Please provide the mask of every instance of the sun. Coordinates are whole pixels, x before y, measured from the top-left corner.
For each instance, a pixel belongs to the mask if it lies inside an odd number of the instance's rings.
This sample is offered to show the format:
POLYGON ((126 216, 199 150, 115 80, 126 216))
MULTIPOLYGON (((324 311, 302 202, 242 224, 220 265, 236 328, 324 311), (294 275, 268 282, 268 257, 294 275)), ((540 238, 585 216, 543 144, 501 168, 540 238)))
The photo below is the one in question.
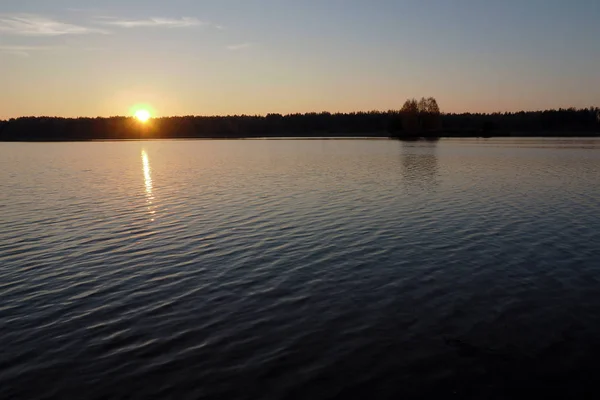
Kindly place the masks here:
POLYGON ((151 114, 148 110, 144 109, 140 109, 136 111, 135 110, 134 117, 137 119, 141 122, 145 123, 146 122, 151 118, 151 114))

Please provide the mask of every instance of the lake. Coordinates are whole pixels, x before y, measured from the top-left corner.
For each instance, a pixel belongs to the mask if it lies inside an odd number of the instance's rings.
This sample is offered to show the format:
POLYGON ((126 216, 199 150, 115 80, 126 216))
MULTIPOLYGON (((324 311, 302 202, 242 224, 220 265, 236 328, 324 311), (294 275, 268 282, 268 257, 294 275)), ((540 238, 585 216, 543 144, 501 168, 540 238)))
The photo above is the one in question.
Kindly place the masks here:
POLYGON ((317 140, 153 141, 62 143, 0 143, 0 398, 48 398, 307 399, 358 398, 512 398, 515 394, 580 396, 598 392, 597 365, 600 347, 600 139, 446 139, 428 142, 383 140, 317 140))

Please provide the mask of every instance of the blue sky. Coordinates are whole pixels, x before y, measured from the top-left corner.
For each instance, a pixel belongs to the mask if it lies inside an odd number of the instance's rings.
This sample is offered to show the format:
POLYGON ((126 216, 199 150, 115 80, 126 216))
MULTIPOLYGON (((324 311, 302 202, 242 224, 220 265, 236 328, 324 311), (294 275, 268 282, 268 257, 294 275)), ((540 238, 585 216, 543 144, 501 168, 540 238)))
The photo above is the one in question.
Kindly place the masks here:
POLYGON ((174 0, 118 1, 28 0, 4 0, 0 8, 0 84, 4 95, 0 99, 0 119, 24 115, 97 116, 129 114, 135 105, 144 104, 157 115, 264 114, 270 112, 346 111, 399 108, 407 97, 435 96, 444 112, 481 112, 600 105, 600 0, 507 0, 503 1, 447 0, 261 0, 174 0))

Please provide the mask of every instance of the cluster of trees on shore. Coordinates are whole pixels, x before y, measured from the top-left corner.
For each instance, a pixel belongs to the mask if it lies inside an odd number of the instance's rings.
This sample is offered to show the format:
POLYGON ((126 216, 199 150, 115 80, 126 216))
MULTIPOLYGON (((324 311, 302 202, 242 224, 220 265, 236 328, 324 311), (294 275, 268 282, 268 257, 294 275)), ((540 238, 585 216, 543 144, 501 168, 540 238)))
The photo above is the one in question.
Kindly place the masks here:
POLYGON ((418 102, 415 98, 406 100, 402 108, 395 115, 388 127, 388 131, 394 136, 417 136, 422 135, 429 136, 437 134, 441 129, 442 126, 440 109, 435 98, 431 97, 427 98, 422 98, 418 102))
POLYGON ((427 137, 536 136, 600 136, 600 108, 596 107, 581 109, 574 108, 542 111, 480 114, 465 113, 461 114, 442 114, 435 98, 424 98, 418 101, 414 99, 407 100, 403 107, 399 110, 344 113, 269 114, 265 116, 236 115, 232 116, 190 116, 157 118, 143 123, 131 117, 88 118, 26 117, 0 121, 0 141, 40 141, 155 138, 242 138, 265 137, 351 137, 355 136, 408 138, 427 137))

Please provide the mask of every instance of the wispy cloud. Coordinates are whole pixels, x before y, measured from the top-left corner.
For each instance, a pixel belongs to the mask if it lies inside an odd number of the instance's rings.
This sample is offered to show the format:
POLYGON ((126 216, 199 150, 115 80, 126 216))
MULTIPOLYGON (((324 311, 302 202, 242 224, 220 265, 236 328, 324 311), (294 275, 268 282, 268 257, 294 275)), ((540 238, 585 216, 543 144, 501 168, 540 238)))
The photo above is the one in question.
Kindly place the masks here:
POLYGON ((25 51, 11 50, 0 50, 0 54, 9 54, 15 56, 26 58, 30 57, 30 53, 25 51))
POLYGON ((4 34, 24 36, 51 36, 74 35, 80 35, 96 33, 109 33, 100 29, 67 23, 41 16, 29 14, 0 15, 0 34, 4 34))
POLYGON ((252 47, 255 45, 252 43, 241 43, 237 44, 229 45, 228 44, 227 49, 233 51, 237 51, 247 49, 252 47))
POLYGON ((157 17, 144 19, 122 19, 105 17, 107 18, 101 18, 99 22, 108 25, 124 28, 164 27, 165 28, 187 28, 205 25, 208 23, 198 20, 200 19, 186 17, 178 19, 166 18, 161 18, 157 17))
POLYGON ((29 57, 33 52, 48 51, 59 49, 61 47, 55 46, 29 46, 7 45, 0 45, 0 53, 4 53, 11 54, 23 57, 29 57))

